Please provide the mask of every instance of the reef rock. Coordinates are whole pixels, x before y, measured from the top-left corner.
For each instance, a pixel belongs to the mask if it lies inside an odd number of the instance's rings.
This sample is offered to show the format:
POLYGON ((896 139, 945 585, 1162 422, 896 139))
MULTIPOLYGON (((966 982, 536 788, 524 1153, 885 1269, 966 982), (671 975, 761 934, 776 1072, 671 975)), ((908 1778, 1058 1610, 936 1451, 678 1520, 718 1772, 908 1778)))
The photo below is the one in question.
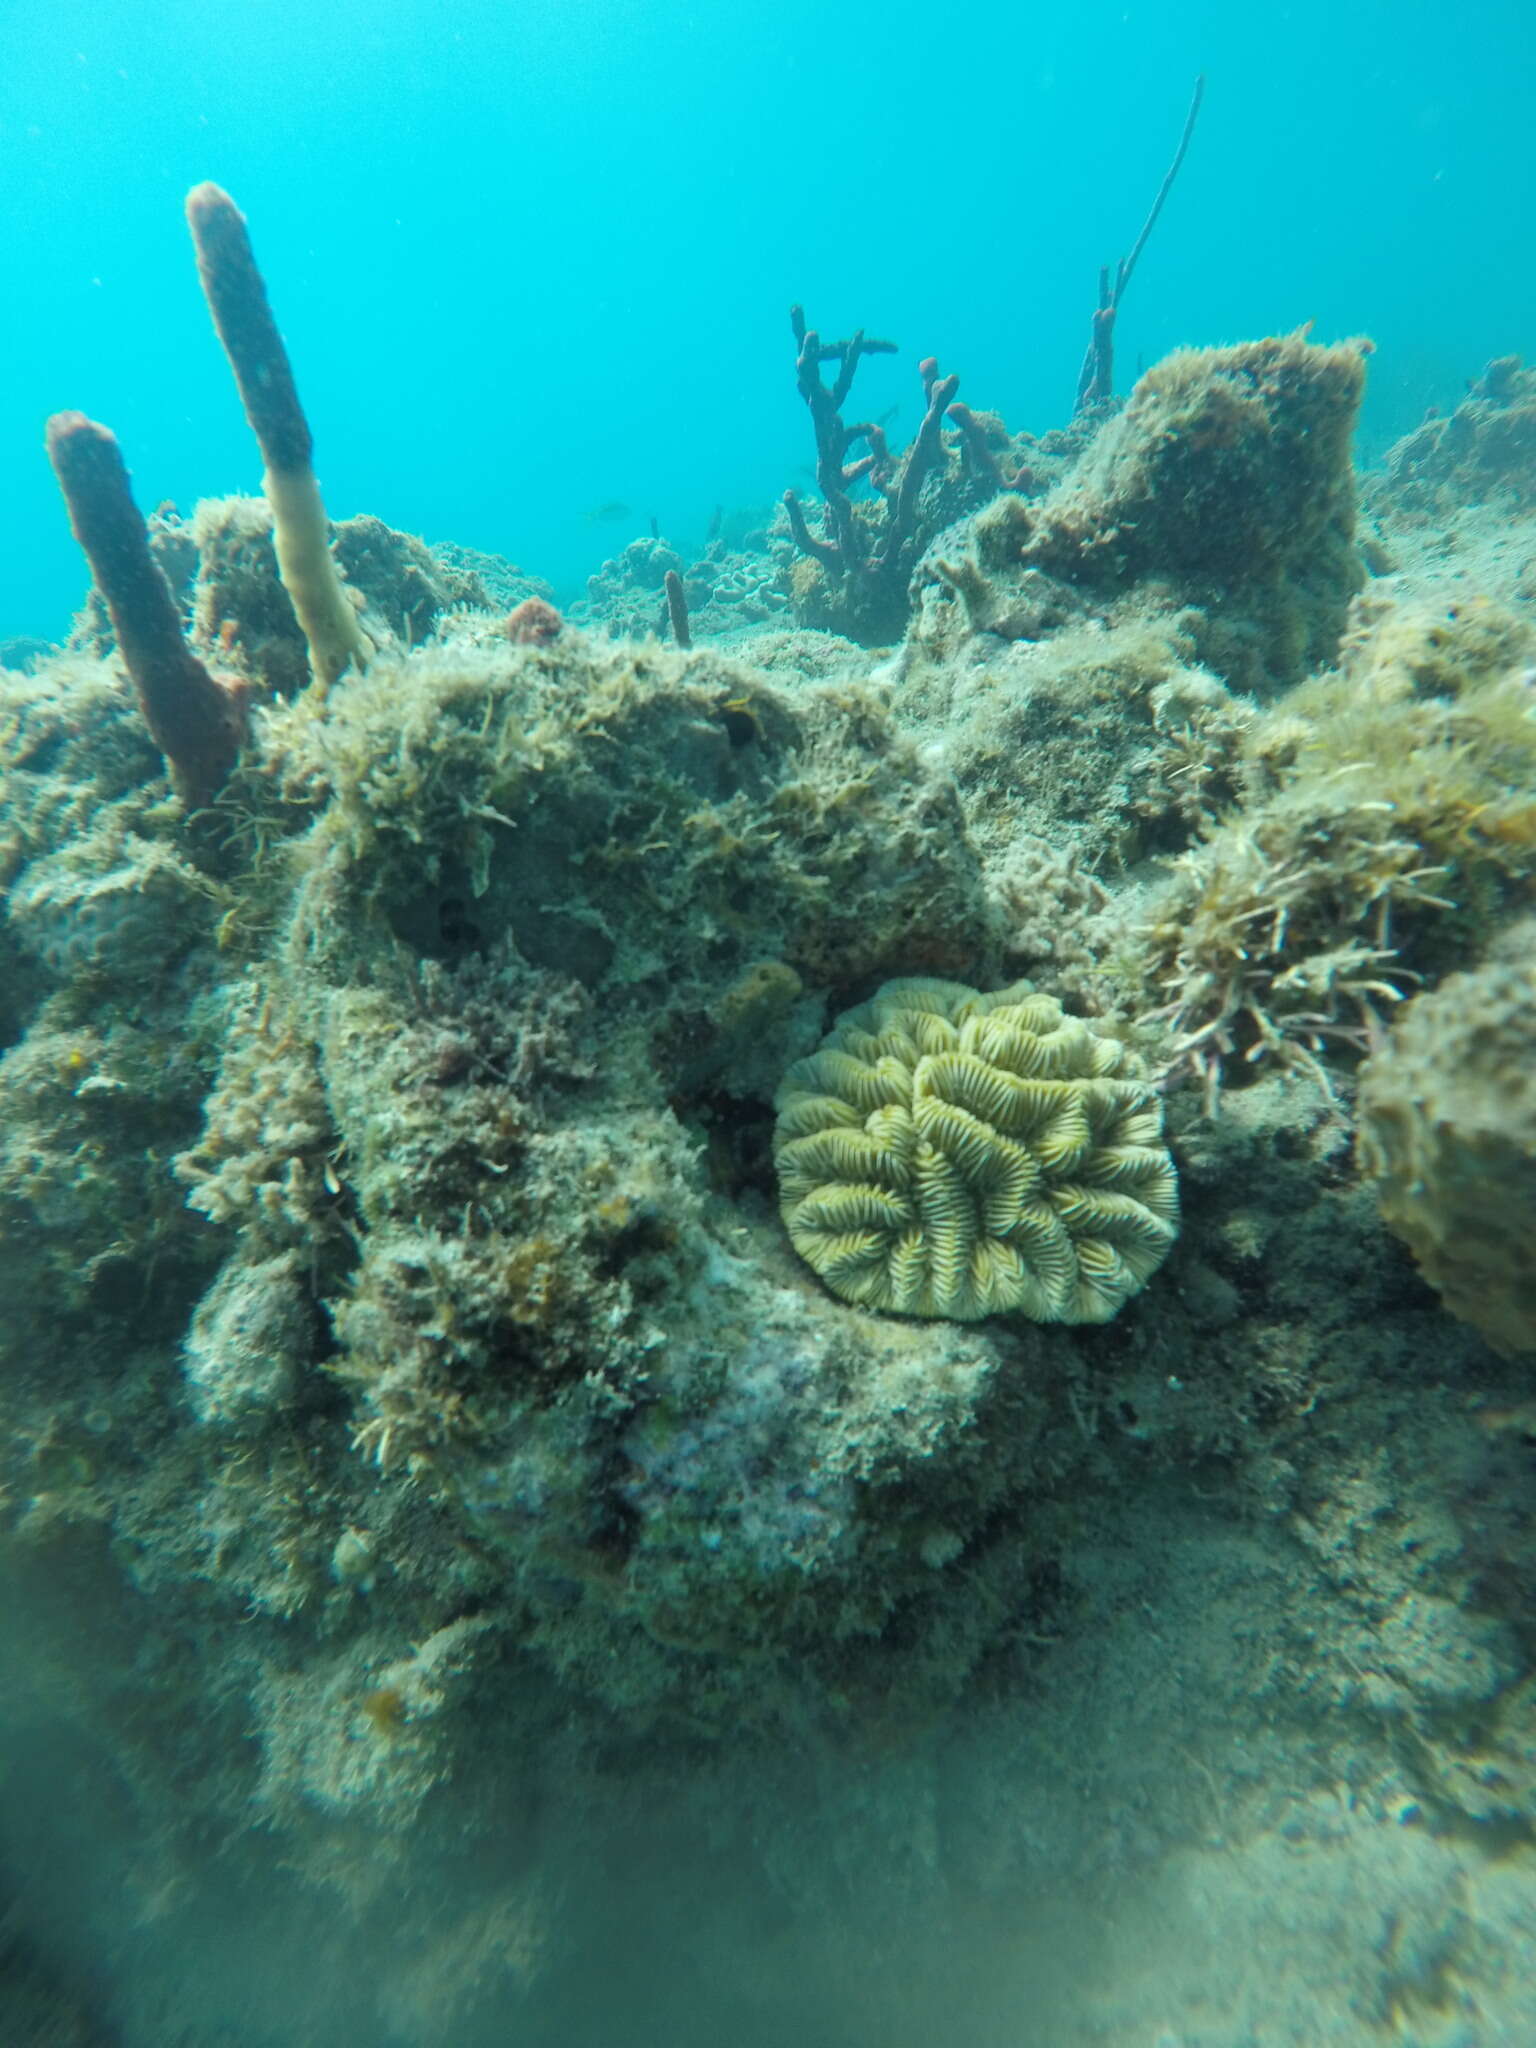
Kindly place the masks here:
POLYGON ((915 635, 937 654, 971 633, 1037 639, 1082 606, 1192 608, 1198 656, 1238 688, 1273 691, 1332 658, 1351 597, 1365 574, 1354 540, 1355 497, 1349 445, 1363 388, 1363 344, 1316 345, 1297 334, 1227 348, 1177 351, 1149 371, 1067 474, 1035 509, 1006 497, 954 530, 918 573, 915 635), (948 624, 934 605, 954 607, 948 624))
POLYGON ((1507 937, 1488 964, 1474 972, 1454 975, 1407 1006, 1386 1043, 1362 1072, 1359 1147, 1363 1166, 1376 1179, 1383 1214, 1452 1311, 1474 1326, 1502 1356, 1536 1354, 1536 1016, 1536 924, 1527 922, 1507 937))

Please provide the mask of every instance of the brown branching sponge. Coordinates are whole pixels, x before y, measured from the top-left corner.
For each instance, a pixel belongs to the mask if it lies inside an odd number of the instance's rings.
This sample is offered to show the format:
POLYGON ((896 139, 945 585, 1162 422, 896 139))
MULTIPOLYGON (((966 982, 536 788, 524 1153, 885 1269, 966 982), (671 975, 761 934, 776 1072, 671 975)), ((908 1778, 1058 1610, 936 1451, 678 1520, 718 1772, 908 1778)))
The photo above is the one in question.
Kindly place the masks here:
POLYGON ((1185 159, 1202 102, 1205 80, 1201 74, 1196 79, 1181 138, 1146 219, 1129 255, 1120 259, 1112 282, 1107 266, 1100 269, 1098 299, 1078 386, 1076 412, 1107 403, 1113 399, 1114 367, 1113 354, 1115 325, 1126 288, 1185 159))
POLYGON ((197 252, 199 274, 214 322, 237 382, 247 419, 259 443, 264 463, 263 489, 272 510, 278 569, 305 636, 316 681, 327 686, 349 665, 364 669, 375 652, 330 555, 327 518, 312 466, 312 439, 249 240, 244 217, 221 187, 206 181, 189 193, 185 208, 197 252))
POLYGON ((960 384, 957 374, 940 377, 936 358, 925 358, 920 366, 925 402, 924 417, 903 461, 894 463, 882 427, 876 422, 845 423, 841 415, 859 362, 865 356, 895 352, 895 343, 867 338, 861 330, 845 341, 823 342, 797 304, 790 311, 797 351, 797 386, 811 414, 817 449, 816 473, 823 500, 820 533, 812 529, 796 492, 786 490, 783 501, 795 545, 841 589, 845 627, 871 644, 899 636, 906 619, 906 587, 914 556, 919 499, 925 480, 946 461, 941 428, 960 384), (875 494, 874 504, 856 505, 850 494, 863 481, 875 494), (851 462, 845 458, 859 442, 866 451, 851 462), (836 365, 830 385, 823 377, 824 365, 836 365))
POLYGON ((200 807, 210 800, 233 768, 244 734, 245 718, 242 693, 216 680, 186 646, 171 590, 151 554, 146 526, 133 500, 130 481, 115 435, 78 411, 55 414, 46 427, 47 452, 65 499, 72 526, 108 608, 120 652, 137 691, 151 736, 165 755, 178 791, 190 808, 200 807))
POLYGON ((859 1307, 899 1314, 967 1321, 1014 1312, 1042 1322, 1106 1322, 1161 1264, 1177 1233, 1177 1176, 1161 1136, 1161 1108, 1123 1045, 1064 1015, 1055 999, 1016 986, 988 996, 944 980, 902 979, 842 1017, 817 1053, 791 1067, 777 1095, 774 1145, 784 1220, 794 1246, 835 1294, 859 1307))

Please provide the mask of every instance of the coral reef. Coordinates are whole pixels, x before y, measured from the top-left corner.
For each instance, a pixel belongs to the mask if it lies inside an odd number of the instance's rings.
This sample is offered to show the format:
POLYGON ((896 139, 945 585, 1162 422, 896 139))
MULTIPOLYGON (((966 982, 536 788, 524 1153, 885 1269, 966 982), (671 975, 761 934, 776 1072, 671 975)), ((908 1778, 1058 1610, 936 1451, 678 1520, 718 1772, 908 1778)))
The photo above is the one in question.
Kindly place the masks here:
MULTIPOLYGON (((550 2041, 791 2037, 1012 2039, 1023 2008, 1064 2048, 1181 2030, 1201 2041, 1536 2029, 1528 1960, 1536 1540, 1529 1512, 1530 919, 1536 866, 1533 640, 1513 573, 1486 602, 1470 514, 1450 519, 1440 577, 1383 486, 1371 560, 1401 566, 1355 598, 1346 443, 1359 359, 1294 338, 1173 359, 1125 410, 1031 442, 929 388, 927 469, 888 585, 889 658, 805 621, 861 579, 802 557, 790 629, 791 536, 733 529, 689 568, 659 540, 627 549, 591 635, 510 564, 352 520, 334 542, 374 653, 317 684, 260 502, 228 499, 146 527, 190 653, 245 685, 246 742, 198 818, 177 799, 99 596, 67 649, 0 674, 0 1805, 24 1963, 45 2016, 58 1952, 112 1958, 110 2024, 129 2042, 550 2041), (661 644, 667 570, 682 579, 693 648, 661 644), (302 1944, 318 1963, 299 1986, 271 1960, 302 1944)), ((839 479, 861 547, 896 508, 839 479)))
POLYGON ((957 984, 906 979, 887 983, 869 1002, 844 1015, 816 1053, 792 1067, 776 1097, 775 1155, 785 1224, 795 1248, 840 1298, 877 1311, 969 1321, 1017 1311, 1035 1321, 1106 1322, 1162 1262, 1176 1232, 1177 1200, 1173 1164, 1159 1143, 1161 1113, 1122 1045, 1066 1018, 1056 1000, 1013 987, 986 997, 957 984))
MULTIPOLYGON (((265 499, 234 497, 202 502, 181 531, 189 544, 186 574, 191 633, 198 645, 214 648, 260 693, 290 696, 305 686, 311 674, 308 645, 279 572, 271 508, 265 499)), ((462 612, 493 612, 497 605, 480 574, 440 558, 415 536, 401 533, 369 514, 340 521, 330 529, 334 558, 381 640, 391 637, 407 647, 424 644, 462 612)), ((535 581, 500 563, 499 587, 528 590, 535 581)))
POLYGON ((1419 519, 1430 519, 1488 499, 1501 503, 1509 511, 1536 510, 1536 373, 1514 355, 1490 362, 1450 415, 1433 414, 1389 449, 1385 458, 1386 488, 1395 512, 1419 519))
POLYGON ((588 579, 588 593, 584 604, 571 610, 575 623, 604 626, 614 637, 641 638, 649 634, 659 635, 667 625, 666 574, 683 571, 682 557, 668 542, 656 537, 642 537, 630 542, 618 556, 604 563, 600 571, 588 579))
POLYGON ((766 529, 751 529, 734 548, 721 538, 711 543, 684 573, 684 585, 695 632, 713 637, 753 630, 774 619, 788 619, 790 607, 787 570, 769 549, 766 529))
MULTIPOLYGON (((202 500, 186 520, 164 505, 145 521, 151 556, 170 586, 184 638, 193 651, 237 679, 245 697, 293 696, 311 680, 307 644, 278 571, 271 508, 263 498, 233 497, 202 500)), ((436 549, 368 514, 337 521, 329 530, 336 560, 381 636, 408 647, 422 645, 476 613, 495 615, 528 601, 548 604, 551 586, 502 559, 449 545, 436 549)), ((79 651, 109 656, 118 644, 105 604, 93 588, 77 619, 69 645, 79 651)))
POLYGON ((443 587, 433 606, 433 617, 424 630, 402 635, 408 645, 421 644, 438 621, 438 616, 451 605, 510 612, 529 597, 550 603, 555 595, 550 584, 503 557, 453 541, 440 540, 428 547, 421 543, 443 587))
POLYGON ((1363 1167, 1375 1179, 1385 1221, 1407 1244, 1446 1304, 1506 1356, 1536 1355, 1536 1269, 1529 1254, 1536 1241, 1536 923, 1527 921, 1506 936, 1493 960, 1469 973, 1456 974, 1408 1004, 1361 1072, 1359 1143, 1363 1167))
MULTIPOLYGON (((145 1229, 185 1234, 199 1295, 167 1293, 167 1312, 189 1312, 180 1371, 192 1421, 266 1459, 298 1414, 346 1431, 358 1455, 432 1500, 443 1527, 475 1545, 531 1646, 617 1712, 703 1724, 744 1709, 754 1654, 814 1664, 831 1614, 863 1627, 932 1586, 909 1535, 914 1487, 927 1514, 961 1529, 1043 1440, 1027 1430, 992 1454, 966 1436, 976 1408, 1008 1403, 989 1351, 938 1344, 953 1366, 923 1392, 924 1359, 876 1328, 842 1337, 831 1365, 765 1212, 746 1211, 774 1280, 766 1297, 719 1189, 740 1189, 748 1168, 731 1135, 818 1031, 822 991, 913 964, 944 973, 993 953, 993 918, 951 794, 926 773, 873 697, 846 683, 783 697, 759 675, 711 656, 607 650, 568 634, 545 646, 491 637, 374 661, 367 677, 263 710, 253 757, 230 793, 234 871, 167 917, 208 972, 224 945, 247 965, 211 997, 200 1055, 218 1049, 200 1134, 172 1116, 163 1079, 127 1066, 122 1036, 82 1057, 122 1069, 116 1116, 161 1119, 195 1212, 178 1221, 160 1142, 131 1156, 158 1192, 131 1197, 145 1229)), ((121 984, 136 961, 34 948, 57 1001, 121 984)), ((23 1096, 39 1063, 52 1078, 64 1056, 35 1026, 5 1068, 19 1144, 39 1145, 23 1096)), ((28 1293, 57 1292, 50 1242, 31 1224, 10 1238, 28 1293)), ((302 1602, 315 1565, 308 1542, 259 1597, 279 1612, 302 1602)), ((97 1238, 134 1266, 138 1240, 76 1207, 72 1259, 97 1238)), ((36 848, 18 872, 17 904, 37 902, 51 856, 36 848)), ((27 1200, 58 1227, 36 1175, 27 1200)))
POLYGON ((588 579, 587 598, 571 609, 572 620, 616 637, 635 638, 668 633, 671 613, 666 598, 666 577, 672 573, 680 578, 693 632, 700 637, 718 640, 789 614, 788 570, 769 553, 767 531, 751 526, 735 546, 723 537, 712 540, 694 562, 685 566, 682 556, 664 539, 638 538, 588 579))
POLYGON ((1097 870, 1122 873, 1150 856, 1180 854, 1209 829, 1237 795, 1242 745, 1259 707, 1193 661, 1194 639, 1186 615, 1131 617, 1111 627, 1063 610, 1042 637, 1001 646, 980 667, 933 665, 913 634, 893 696, 900 717, 944 747, 946 761, 964 795, 973 832, 991 855, 1003 861, 1024 837, 1048 842, 1097 870))
POLYGON ((1489 934, 1527 898, 1536 872, 1536 727, 1528 626, 1496 606, 1408 599, 1384 586, 1356 605, 1338 671, 1306 683, 1244 729, 1235 772, 1242 801, 1187 854, 1155 903, 1148 935, 1155 977, 1165 992, 1176 1061, 1202 1076, 1209 1101, 1221 1081, 1269 1056, 1305 1066, 1319 1078, 1322 1052, 1366 1048, 1387 1011, 1414 987, 1474 958, 1489 934))

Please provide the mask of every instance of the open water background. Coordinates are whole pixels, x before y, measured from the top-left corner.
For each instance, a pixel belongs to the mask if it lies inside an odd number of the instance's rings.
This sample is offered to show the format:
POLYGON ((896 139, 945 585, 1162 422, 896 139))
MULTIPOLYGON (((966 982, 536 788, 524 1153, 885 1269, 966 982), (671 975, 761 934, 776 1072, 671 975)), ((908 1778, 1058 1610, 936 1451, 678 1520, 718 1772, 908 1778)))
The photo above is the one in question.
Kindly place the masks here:
POLYGON ((1209 82, 1190 158, 1129 292, 1118 335, 1122 383, 1173 345, 1245 338, 1315 320, 1320 338, 1368 330, 1379 342, 1365 427, 1368 448, 1413 425, 1429 402, 1449 405, 1490 355, 1536 348, 1535 213, 1536 22, 1526 1, 1308 0, 1289 6, 823 0, 225 0, 0 0, 0 535, 0 632, 61 635, 86 583, 41 449, 44 417, 77 406, 118 431, 144 506, 257 487, 260 466, 198 291, 180 206, 188 187, 211 176, 245 208, 312 421, 328 507, 510 555, 569 595, 653 515, 684 549, 701 538, 714 505, 768 504, 812 459, 785 310, 797 298, 825 334, 863 327, 901 343, 902 356, 861 369, 861 410, 899 405, 893 440, 916 427, 916 360, 931 352, 962 374, 962 397, 1039 432, 1069 413, 1099 265, 1130 247, 1174 146, 1196 73, 1209 82))

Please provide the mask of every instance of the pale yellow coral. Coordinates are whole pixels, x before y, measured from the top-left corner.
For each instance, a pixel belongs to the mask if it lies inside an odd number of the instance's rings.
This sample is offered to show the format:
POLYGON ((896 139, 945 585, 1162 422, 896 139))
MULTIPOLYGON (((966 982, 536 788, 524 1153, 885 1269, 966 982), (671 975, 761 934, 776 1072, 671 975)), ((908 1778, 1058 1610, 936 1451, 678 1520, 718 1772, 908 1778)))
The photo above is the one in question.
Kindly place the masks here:
POLYGON ((863 1308, 964 1321, 1012 1311, 1038 1321, 1106 1322, 1163 1261, 1177 1231, 1177 1177, 1161 1136, 1161 1110, 1123 1045, 1064 1015, 1055 999, 1015 987, 987 995, 945 980, 894 980, 840 1019, 817 1052, 792 1066, 777 1094, 774 1147, 784 1219, 794 1246, 836 1295, 863 1308))

